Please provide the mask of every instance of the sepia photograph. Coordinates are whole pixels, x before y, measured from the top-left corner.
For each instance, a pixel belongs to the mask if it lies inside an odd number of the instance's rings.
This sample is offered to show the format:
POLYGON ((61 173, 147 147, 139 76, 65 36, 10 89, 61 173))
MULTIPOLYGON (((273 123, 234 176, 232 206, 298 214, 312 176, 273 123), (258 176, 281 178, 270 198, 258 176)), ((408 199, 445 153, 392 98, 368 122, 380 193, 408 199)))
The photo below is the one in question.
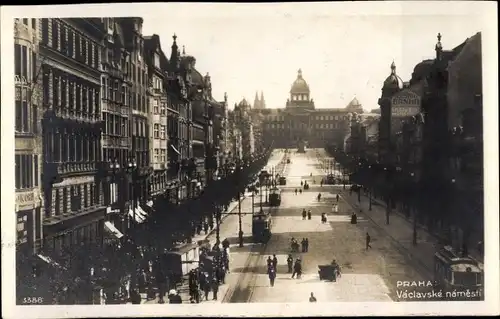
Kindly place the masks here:
POLYGON ((498 123, 498 44, 496 2, 389 2, 313 3, 148 3, 2 7, 2 135, 2 296, 6 318, 170 316, 254 316, 499 314, 498 123))

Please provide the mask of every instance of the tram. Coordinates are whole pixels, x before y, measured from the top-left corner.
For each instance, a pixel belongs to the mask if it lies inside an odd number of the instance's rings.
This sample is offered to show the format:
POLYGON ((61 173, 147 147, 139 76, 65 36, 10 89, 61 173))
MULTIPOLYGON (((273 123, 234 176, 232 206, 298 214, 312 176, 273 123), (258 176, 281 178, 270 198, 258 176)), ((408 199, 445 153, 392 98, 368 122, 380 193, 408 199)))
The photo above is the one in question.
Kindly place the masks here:
POLYGON ((264 243, 268 242, 272 234, 271 230, 272 228, 272 220, 270 214, 264 213, 258 213, 253 215, 252 224, 252 232, 253 240, 257 242, 264 243))
POLYGON ((472 300, 484 300, 483 291, 483 277, 484 275, 483 264, 470 257, 461 257, 455 252, 451 246, 446 246, 435 253, 434 259, 435 263, 434 272, 434 279, 436 287, 442 290, 443 299, 471 301, 472 300))
POLYGON ((324 184, 331 185, 335 185, 335 176, 332 174, 328 174, 325 181, 326 183, 324 184))
POLYGON ((287 179, 286 181, 286 177, 282 176, 280 176, 279 179, 279 185, 286 185, 287 179))
POLYGON ((269 198, 269 202, 270 206, 279 206, 281 203, 281 191, 279 188, 275 187, 271 189, 270 188, 269 198))

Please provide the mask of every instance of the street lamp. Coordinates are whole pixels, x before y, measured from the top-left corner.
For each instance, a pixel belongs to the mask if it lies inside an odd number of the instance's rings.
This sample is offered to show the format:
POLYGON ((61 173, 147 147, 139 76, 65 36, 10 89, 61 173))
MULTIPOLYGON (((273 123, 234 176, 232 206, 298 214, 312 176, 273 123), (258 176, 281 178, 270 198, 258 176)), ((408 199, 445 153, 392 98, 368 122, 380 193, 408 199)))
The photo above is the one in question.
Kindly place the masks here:
MULTIPOLYGON (((412 201, 412 205, 410 206, 413 211, 413 237, 412 239, 413 245, 417 245, 417 211, 416 207, 414 207, 415 202, 414 199, 415 187, 413 187, 411 188, 412 192, 411 197, 412 201)), ((414 172, 412 172, 410 173, 412 185, 416 186, 415 185, 414 176, 415 176, 414 172)))
POLYGON ((134 221, 131 225, 135 225, 137 218, 136 220, 137 194, 136 176, 137 168, 137 163, 135 159, 136 158, 130 157, 128 162, 127 163, 127 171, 131 174, 132 182, 132 197, 133 215, 134 221))
POLYGON ((386 180, 386 224, 389 225, 389 218, 391 206, 392 204, 390 198, 390 190, 388 185, 389 175, 389 171, 387 167, 384 167, 384 169, 386 180))
MULTIPOLYGON (((358 179, 361 183, 362 180, 361 175, 362 165, 360 161, 358 164, 358 179)), ((360 203, 361 189, 361 185, 358 185, 358 203, 360 203)))
POLYGON ((372 169, 371 171, 372 166, 370 165, 368 166, 369 170, 370 179, 369 192, 369 211, 372 211, 372 180, 372 169))
MULTIPOLYGON (((239 247, 243 247, 243 238, 242 221, 241 202, 242 193, 241 195, 240 191, 241 193, 241 185, 238 185, 238 215, 239 233, 238 231, 239 239, 239 247)), ((238 166, 238 181, 241 181, 241 175, 242 171, 241 166, 238 166)))

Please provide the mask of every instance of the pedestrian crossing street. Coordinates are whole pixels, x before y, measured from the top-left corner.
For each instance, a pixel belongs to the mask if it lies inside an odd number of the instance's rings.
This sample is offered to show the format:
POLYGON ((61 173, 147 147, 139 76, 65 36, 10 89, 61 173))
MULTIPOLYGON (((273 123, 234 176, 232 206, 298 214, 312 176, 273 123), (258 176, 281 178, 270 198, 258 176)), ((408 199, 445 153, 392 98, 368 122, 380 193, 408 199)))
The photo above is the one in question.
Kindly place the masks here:
POLYGON ((307 302, 311 292, 313 292, 318 302, 370 302, 391 301, 389 295, 390 291, 380 276, 375 274, 345 274, 335 282, 324 281, 320 281, 318 274, 304 274, 301 279, 291 279, 291 274, 278 274, 275 283, 274 288, 270 286, 268 275, 262 274, 258 274, 253 291, 251 302, 278 303, 286 303, 307 302))

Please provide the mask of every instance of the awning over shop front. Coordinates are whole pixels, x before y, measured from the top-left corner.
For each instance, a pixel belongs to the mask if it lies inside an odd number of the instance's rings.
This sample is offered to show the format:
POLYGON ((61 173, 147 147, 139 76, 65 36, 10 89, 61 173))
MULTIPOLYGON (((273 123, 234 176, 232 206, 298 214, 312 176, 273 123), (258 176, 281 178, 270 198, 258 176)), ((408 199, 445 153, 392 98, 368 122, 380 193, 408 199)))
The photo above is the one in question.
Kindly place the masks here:
POLYGON ((173 150, 179 155, 180 155, 180 152, 172 145, 170 145, 173 150))
POLYGON ((119 239, 124 236, 111 222, 107 221, 104 224, 106 229, 115 236, 116 236, 117 239, 119 239))
POLYGON ((65 268, 62 266, 51 258, 47 256, 40 254, 37 255, 37 256, 46 263, 59 268, 65 268))
POLYGON ((129 209, 129 216, 132 216, 130 217, 135 218, 135 221, 140 224, 144 222, 146 217, 146 213, 141 213, 144 211, 140 211, 139 208, 135 208, 135 213, 133 209, 129 209))

